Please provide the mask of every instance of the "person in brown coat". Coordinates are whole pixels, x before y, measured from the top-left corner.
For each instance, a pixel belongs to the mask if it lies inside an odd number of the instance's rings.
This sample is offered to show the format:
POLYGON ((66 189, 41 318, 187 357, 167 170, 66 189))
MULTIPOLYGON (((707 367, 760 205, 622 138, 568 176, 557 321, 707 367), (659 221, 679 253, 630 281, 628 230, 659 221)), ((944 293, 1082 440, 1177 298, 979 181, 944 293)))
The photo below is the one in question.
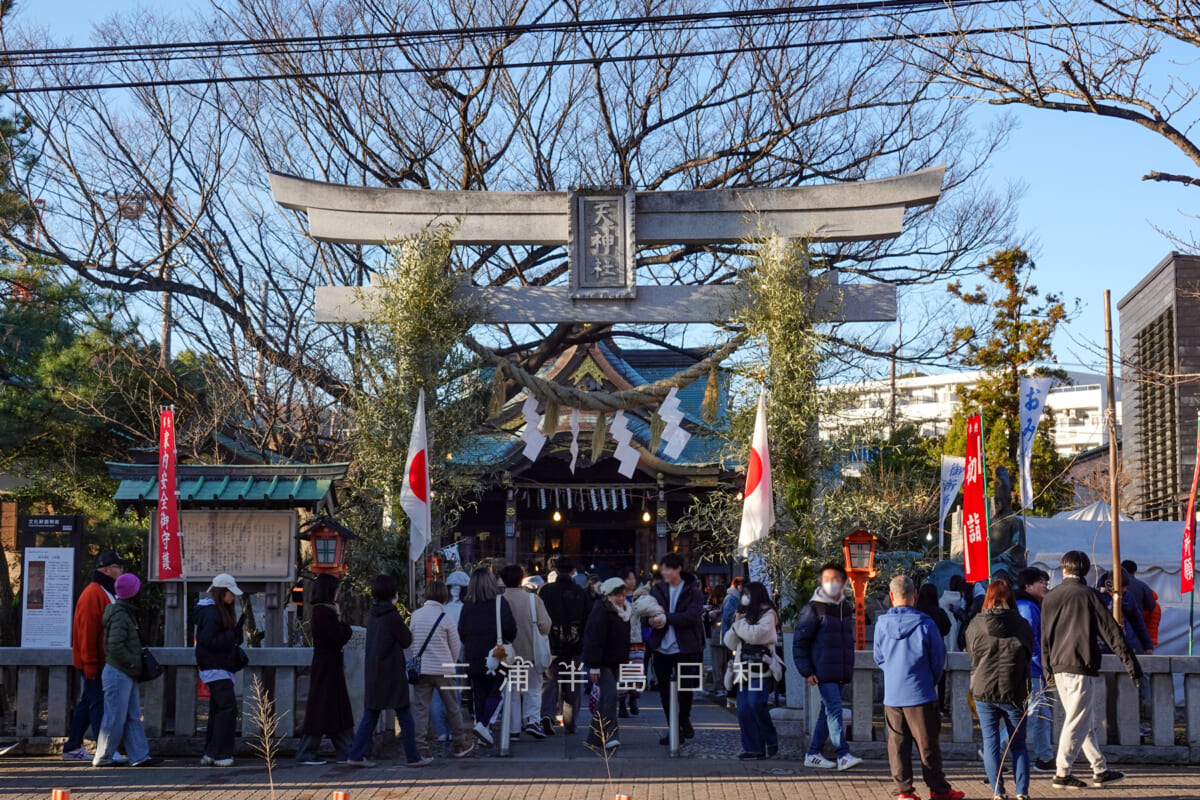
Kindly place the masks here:
POLYGON ((307 765, 319 765, 326 762, 316 756, 323 736, 328 736, 333 744, 337 763, 344 763, 348 760, 352 739, 354 720, 344 672, 342 648, 350 640, 352 633, 350 626, 340 620, 336 600, 338 579, 323 573, 314 580, 312 592, 313 605, 310 623, 313 650, 308 697, 303 724, 300 729, 301 738, 297 748, 296 762, 307 765))

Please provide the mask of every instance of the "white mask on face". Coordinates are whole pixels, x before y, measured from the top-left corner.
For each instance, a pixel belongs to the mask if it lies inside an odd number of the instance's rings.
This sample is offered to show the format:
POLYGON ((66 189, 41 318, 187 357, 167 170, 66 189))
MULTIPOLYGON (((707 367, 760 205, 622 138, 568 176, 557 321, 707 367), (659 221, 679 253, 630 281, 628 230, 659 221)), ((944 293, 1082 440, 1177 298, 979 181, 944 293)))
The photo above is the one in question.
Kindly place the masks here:
POLYGON ((740 602, 742 606, 750 606, 750 599, 748 595, 742 595, 740 602))
POLYGON ((840 595, 842 590, 842 584, 837 581, 830 581, 822 584, 822 590, 828 597, 836 597, 840 595))
POLYGON ((460 596, 461 588, 463 587, 457 586, 449 586, 449 592, 451 601, 458 601, 460 596))

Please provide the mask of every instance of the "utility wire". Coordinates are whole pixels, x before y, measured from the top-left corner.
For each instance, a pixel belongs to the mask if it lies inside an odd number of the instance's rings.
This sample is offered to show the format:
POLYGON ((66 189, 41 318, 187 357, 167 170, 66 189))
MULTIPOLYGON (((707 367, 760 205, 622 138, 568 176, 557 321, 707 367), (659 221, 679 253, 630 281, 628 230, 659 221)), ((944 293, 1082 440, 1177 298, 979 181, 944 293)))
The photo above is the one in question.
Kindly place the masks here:
MULTIPOLYGON (((182 50, 199 52, 206 57, 213 57, 212 51, 228 51, 246 48, 253 52, 267 46, 292 45, 318 45, 383 41, 399 43, 411 40, 417 43, 431 39, 468 39, 481 37, 512 36, 560 31, 597 32, 612 29, 632 31, 644 26, 691 25, 708 22, 767 21, 792 18, 830 15, 843 12, 856 12, 854 18, 887 15, 903 10, 942 11, 947 10, 947 3, 941 0, 871 0, 861 3, 849 2, 793 6, 776 9, 733 10, 701 13, 687 13, 589 20, 571 20, 445 29, 441 28, 352 34, 331 34, 261 39, 223 40, 83 47, 6 50, 2 55, 6 65, 19 65, 23 58, 43 59, 49 56, 78 57, 129 53, 144 54, 182 50)), ((968 0, 953 4, 955 8, 1009 3, 1015 0, 968 0)))
POLYGON ((1056 23, 979 28, 964 30, 943 30, 919 33, 889 34, 810 41, 662 53, 658 52, 563 59, 558 58, 491 64, 440 65, 436 67, 409 67, 283 72, 275 74, 229 75, 171 79, 171 78, 23 87, 3 87, 0 95, 21 95, 117 89, 141 89, 205 85, 287 81, 306 79, 439 73, 469 73, 504 70, 578 66, 593 66, 673 59, 677 60, 718 56, 814 49, 824 47, 863 44, 876 44, 1003 34, 1025 34, 1049 30, 1068 30, 1128 24, 1123 20, 1100 20, 1062 24, 1056 23))

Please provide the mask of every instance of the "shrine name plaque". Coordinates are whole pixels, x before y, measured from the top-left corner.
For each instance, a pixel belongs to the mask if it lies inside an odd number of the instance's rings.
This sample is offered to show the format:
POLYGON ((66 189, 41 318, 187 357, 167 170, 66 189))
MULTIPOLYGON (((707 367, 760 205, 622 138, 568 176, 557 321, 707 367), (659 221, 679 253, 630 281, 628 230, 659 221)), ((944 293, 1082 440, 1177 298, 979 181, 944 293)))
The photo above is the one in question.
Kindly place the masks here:
POLYGON ((569 251, 570 295, 572 300, 634 300, 637 295, 635 276, 636 251, 635 240, 635 195, 631 188, 589 189, 576 188, 570 192, 569 251))
MULTIPOLYGON (((266 581, 289 581, 295 579, 295 554, 294 545, 297 528, 296 514, 292 511, 207 511, 188 510, 180 512, 184 574, 187 580, 208 580, 220 573, 231 573, 237 580, 266 581)), ((158 551, 157 522, 151 524, 150 548, 151 580, 158 581, 158 551)))

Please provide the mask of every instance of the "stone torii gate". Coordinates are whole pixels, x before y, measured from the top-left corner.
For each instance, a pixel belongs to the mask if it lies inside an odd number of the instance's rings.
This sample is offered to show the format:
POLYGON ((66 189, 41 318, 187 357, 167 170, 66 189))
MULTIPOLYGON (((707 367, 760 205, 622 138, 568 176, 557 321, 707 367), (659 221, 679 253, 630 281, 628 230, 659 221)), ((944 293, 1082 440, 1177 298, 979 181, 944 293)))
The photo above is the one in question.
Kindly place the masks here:
MULTIPOLYGON (((637 245, 722 244, 774 236, 829 241, 883 240, 901 235, 906 210, 935 203, 939 197, 946 167, 939 166, 895 177, 854 183, 775 189, 764 188, 637 192, 628 187, 574 189, 568 192, 439 191, 357 187, 325 183, 274 173, 269 178, 274 199, 283 207, 307 213, 310 235, 320 241, 357 244, 386 244, 445 223, 451 226, 451 242, 460 245, 516 245, 567 246, 570 283, 564 286, 460 287, 460 296, 483 309, 483 321, 494 323, 665 323, 712 322, 728 318, 736 299, 736 285, 637 285, 635 274, 637 245)), ((838 285, 836 273, 826 275, 816 304, 832 321, 882 322, 896 319, 896 287, 879 283, 838 285)), ((362 323, 373 317, 376 296, 370 287, 326 287, 317 287, 313 314, 317 323, 362 323)))
MULTIPOLYGON (((440 191, 357 187, 319 182, 271 172, 270 183, 274 199, 283 207, 306 212, 311 236, 320 241, 360 244, 385 244, 443 223, 453 226, 451 242, 461 245, 567 245, 570 280, 567 286, 461 287, 462 295, 483 307, 484 321, 495 323, 666 323, 711 322, 725 318, 736 297, 734 285, 638 285, 635 278, 636 246, 735 243, 771 235, 829 241, 881 240, 900 236, 906 209, 933 204, 939 197, 946 167, 939 166, 894 177, 853 183, 777 189, 763 188, 636 192, 626 187, 577 189, 567 192, 440 191)), ((835 272, 827 276, 819 303, 834 319, 847 322, 884 322, 896 319, 896 287, 880 283, 838 284, 835 272)), ((359 323, 371 319, 372 288, 326 286, 315 289, 314 320, 319 323, 359 323)))

